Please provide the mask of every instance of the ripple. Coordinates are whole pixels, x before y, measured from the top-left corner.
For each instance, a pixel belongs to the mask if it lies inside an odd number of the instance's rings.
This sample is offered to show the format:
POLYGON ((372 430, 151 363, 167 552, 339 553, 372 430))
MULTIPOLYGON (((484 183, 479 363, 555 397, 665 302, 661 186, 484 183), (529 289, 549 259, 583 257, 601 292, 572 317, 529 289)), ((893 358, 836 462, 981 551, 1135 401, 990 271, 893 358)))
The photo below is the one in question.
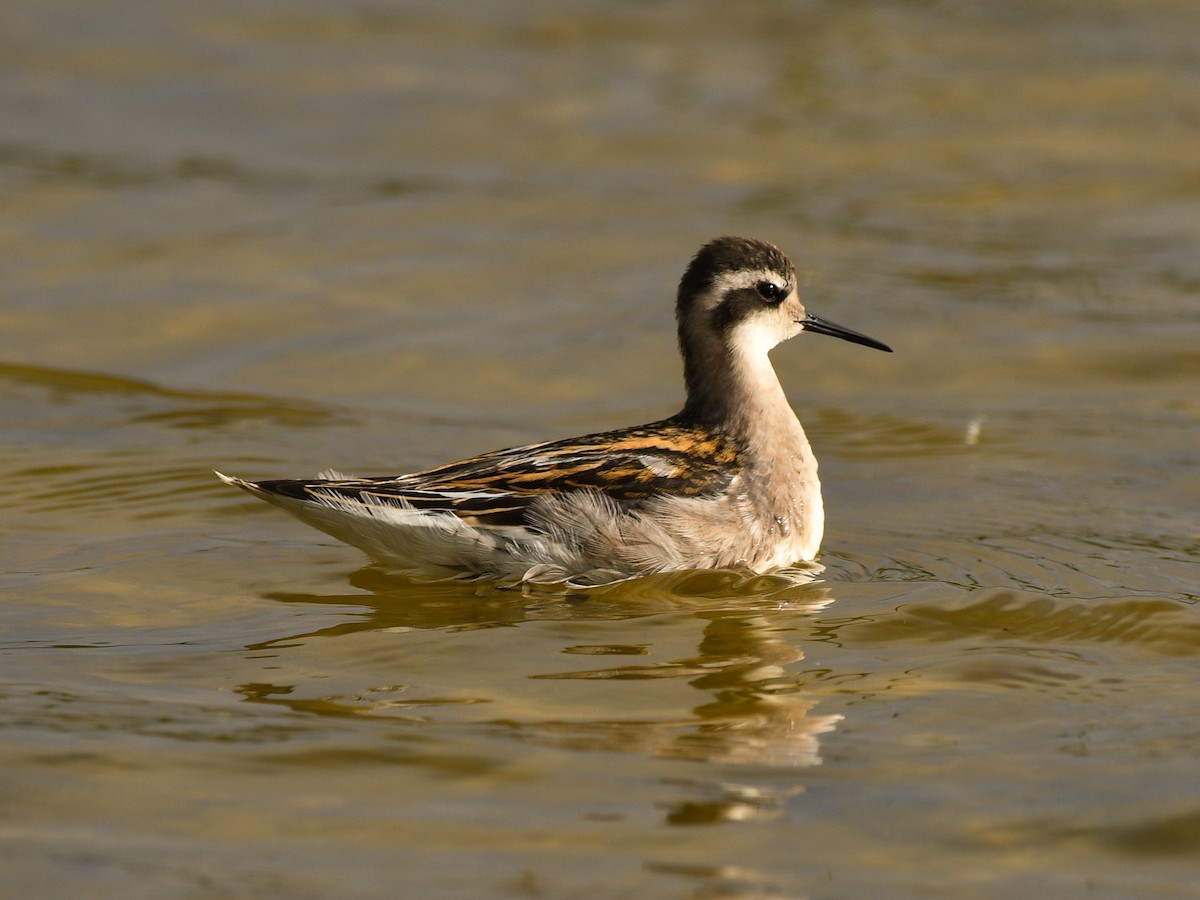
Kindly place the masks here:
POLYGON ((957 427, 888 414, 866 416, 841 410, 824 409, 819 411, 810 425, 806 418, 806 423, 815 443, 836 449, 841 456, 853 459, 902 459, 938 457, 966 453, 977 440, 981 419, 966 419, 957 427))
POLYGON ((999 839, 1015 845, 1043 848, 1050 842, 1089 845, 1102 851, 1115 852, 1127 857, 1161 861, 1171 859, 1194 860, 1200 840, 1200 810, 1188 809, 1159 816, 1148 816, 1135 822, 1093 826, 1070 825, 1043 821, 1028 822, 997 831, 989 840, 999 839))
POLYGON ((1025 529, 1015 533, 981 537, 922 537, 916 547, 909 536, 858 537, 855 551, 827 550, 821 556, 831 581, 926 582, 970 590, 1004 588, 1059 597, 1102 600, 1134 595, 1166 598, 1189 604, 1200 600, 1195 575, 1200 553, 1193 537, 1132 532, 1100 534, 1080 523, 1071 531, 1025 529))
POLYGON ((339 421, 336 415, 316 405, 238 393, 176 390, 145 381, 100 373, 72 371, 22 365, 0 364, 0 414, 9 425, 0 454, 10 457, 0 469, 0 500, 28 515, 43 517, 30 522, 31 527, 63 527, 96 516, 141 519, 170 515, 184 507, 187 499, 207 493, 220 496, 220 488, 210 474, 213 453, 186 433, 200 428, 215 438, 224 430, 239 430, 248 422, 270 429, 324 427, 339 421))
POLYGON ((1095 602, 1065 601, 1049 597, 1024 595, 1014 591, 996 590, 981 598, 955 603, 914 603, 902 605, 887 615, 842 626, 839 632, 842 638, 862 643, 892 643, 906 640, 937 643, 986 641, 1000 643, 1022 641, 1037 644, 1122 644, 1161 656, 1182 657, 1200 654, 1200 623, 1191 609, 1171 600, 1137 597, 1095 602))
POLYGON ((13 416, 8 420, 27 428, 52 427, 62 421, 63 405, 77 405, 82 416, 73 416, 70 423, 76 429, 94 418, 118 419, 113 424, 157 423, 190 427, 207 426, 242 419, 266 419, 276 424, 322 426, 338 419, 331 411, 317 405, 294 400, 283 400, 245 393, 184 390, 163 387, 149 381, 99 373, 0 363, 0 384, 6 391, 0 402, 20 408, 23 415, 13 416), (114 406, 96 405, 97 397, 123 402, 114 406))

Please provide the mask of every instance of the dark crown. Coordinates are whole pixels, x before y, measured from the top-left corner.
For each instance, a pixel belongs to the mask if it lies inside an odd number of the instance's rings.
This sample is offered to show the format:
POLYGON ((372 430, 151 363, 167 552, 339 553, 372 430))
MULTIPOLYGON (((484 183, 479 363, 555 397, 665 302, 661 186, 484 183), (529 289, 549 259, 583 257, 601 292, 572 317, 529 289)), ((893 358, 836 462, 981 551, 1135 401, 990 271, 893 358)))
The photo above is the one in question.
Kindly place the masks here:
POLYGON ((729 236, 714 239, 702 247, 692 260, 680 282, 677 297, 677 312, 683 312, 697 296, 709 289, 718 273, 758 269, 776 272, 785 277, 790 283, 794 283, 795 275, 793 264, 779 248, 765 241, 729 236))

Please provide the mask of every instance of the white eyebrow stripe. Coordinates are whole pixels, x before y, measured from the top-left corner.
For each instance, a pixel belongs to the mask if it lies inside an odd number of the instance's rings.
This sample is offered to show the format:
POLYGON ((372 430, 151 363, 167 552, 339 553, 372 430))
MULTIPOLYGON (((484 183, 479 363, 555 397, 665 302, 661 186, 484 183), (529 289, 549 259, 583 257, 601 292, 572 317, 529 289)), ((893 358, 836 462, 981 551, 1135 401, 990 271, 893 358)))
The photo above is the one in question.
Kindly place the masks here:
POLYGON ((697 305, 701 308, 711 310, 716 308, 730 292, 753 288, 762 281, 769 281, 778 285, 787 293, 792 290, 787 277, 778 271, 759 268, 761 269, 744 269, 733 271, 723 271, 717 274, 708 290, 697 299, 697 305))
POLYGON ((752 270, 739 270, 719 273, 713 283, 713 290, 718 296, 726 294, 730 291, 751 288, 764 281, 769 281, 786 290, 789 286, 787 278, 780 273, 769 269, 756 269, 752 270))

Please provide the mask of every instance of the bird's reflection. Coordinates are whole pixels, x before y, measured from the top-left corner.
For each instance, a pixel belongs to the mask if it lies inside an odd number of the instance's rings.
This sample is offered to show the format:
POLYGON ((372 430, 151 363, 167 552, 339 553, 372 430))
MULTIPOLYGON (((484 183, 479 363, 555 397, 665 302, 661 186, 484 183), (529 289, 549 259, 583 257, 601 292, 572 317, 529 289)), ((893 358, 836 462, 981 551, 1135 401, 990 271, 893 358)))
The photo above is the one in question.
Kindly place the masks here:
MULTIPOLYGON (((640 714, 635 702, 621 716, 576 717, 501 716, 474 720, 530 742, 566 749, 630 752, 719 763, 796 768, 820 763, 818 736, 833 729, 841 716, 814 714, 815 699, 804 694, 795 673, 813 615, 833 601, 828 586, 814 582, 811 570, 759 576, 723 571, 672 573, 578 593, 500 590, 485 584, 416 583, 369 568, 354 573, 350 582, 359 592, 342 594, 280 593, 271 596, 279 602, 346 607, 353 619, 246 647, 256 653, 290 653, 317 638, 343 637, 363 632, 456 631, 505 627, 540 620, 631 620, 667 614, 676 640, 680 612, 701 626, 694 652, 673 659, 653 658, 660 650, 642 626, 630 630, 631 641, 608 644, 567 643, 558 651, 589 664, 566 670, 516 673, 538 681, 623 681, 665 678, 682 678, 704 698, 693 706, 681 706, 678 715, 640 714)), ((745 786, 697 782, 668 813, 670 823, 685 824, 771 815, 780 800, 745 786)), ((352 697, 304 697, 304 686, 260 683, 240 687, 246 699, 329 715, 396 714, 400 709, 364 706, 364 691, 352 697)))

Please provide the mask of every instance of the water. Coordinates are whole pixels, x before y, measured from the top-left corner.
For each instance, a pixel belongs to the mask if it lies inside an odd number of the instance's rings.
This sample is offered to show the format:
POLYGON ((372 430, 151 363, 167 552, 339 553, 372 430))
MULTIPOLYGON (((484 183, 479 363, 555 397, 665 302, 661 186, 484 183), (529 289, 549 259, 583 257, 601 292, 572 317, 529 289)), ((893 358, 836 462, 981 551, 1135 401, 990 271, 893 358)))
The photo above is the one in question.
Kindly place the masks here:
POLYGON ((0 36, 0 416, 0 497, 5 505, 0 654, 0 893, 13 896, 182 897, 1173 897, 1194 896, 1200 875, 1200 792, 1197 788, 1200 529, 1200 255, 1200 15, 1191 3, 659 3, 323 4, 16 2, 6 4, 0 36), (822 460, 828 521, 821 579, 811 583, 688 572, 572 595, 390 579, 346 548, 215 482, 212 467, 249 477, 410 470, 504 445, 650 420, 675 411, 681 395, 670 308, 674 285, 692 251, 721 232, 771 238, 796 258, 811 309, 895 346, 890 356, 809 335, 772 355, 822 460))

